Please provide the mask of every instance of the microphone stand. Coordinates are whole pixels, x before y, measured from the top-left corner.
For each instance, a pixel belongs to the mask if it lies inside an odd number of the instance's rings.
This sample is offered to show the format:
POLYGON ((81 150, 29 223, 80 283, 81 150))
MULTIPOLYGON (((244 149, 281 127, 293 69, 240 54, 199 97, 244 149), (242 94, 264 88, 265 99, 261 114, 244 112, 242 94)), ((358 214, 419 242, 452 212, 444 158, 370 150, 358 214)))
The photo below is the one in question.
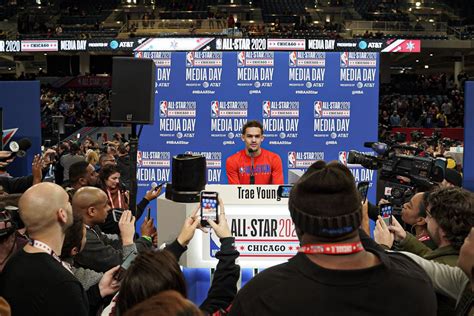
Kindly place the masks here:
POLYGON ((131 136, 129 140, 130 149, 129 153, 130 157, 130 195, 129 206, 131 211, 136 214, 137 187, 137 177, 136 179, 137 171, 137 157, 139 136, 143 127, 143 126, 140 127, 140 131, 137 136, 137 124, 132 122, 131 127, 131 136))

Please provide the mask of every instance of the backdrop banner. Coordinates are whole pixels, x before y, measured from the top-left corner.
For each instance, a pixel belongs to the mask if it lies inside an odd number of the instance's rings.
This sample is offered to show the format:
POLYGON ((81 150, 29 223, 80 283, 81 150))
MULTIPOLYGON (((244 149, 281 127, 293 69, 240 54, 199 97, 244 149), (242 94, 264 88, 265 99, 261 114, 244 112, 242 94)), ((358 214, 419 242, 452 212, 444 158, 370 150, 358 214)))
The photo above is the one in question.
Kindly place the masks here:
MULTIPOLYGON (((186 52, 151 52, 136 54, 136 58, 150 58, 155 61, 157 74, 155 88, 155 125, 144 127, 140 140, 138 156, 138 198, 142 197, 153 182, 159 183, 171 180, 171 158, 177 154, 190 153, 205 155, 207 163, 207 180, 209 184, 227 184, 225 165, 228 157, 245 147, 241 139, 242 126, 249 120, 260 120, 263 124, 265 137, 262 147, 277 153, 282 158, 285 182, 291 182, 295 171, 306 170, 314 161, 321 160, 330 161, 335 160, 349 166, 357 181, 375 181, 375 172, 356 165, 347 164, 348 151, 353 149, 372 155, 372 150, 363 147, 364 142, 378 140, 379 52, 322 52, 300 51, 281 52, 261 51, 220 52, 212 51, 190 51, 186 52)), ((199 303, 206 296, 205 292, 191 299, 199 303)), ((375 189, 370 189, 369 197, 375 198, 375 189)), ((203 273, 203 278, 208 279, 209 271, 203 273)), ((248 270, 244 275, 249 276, 248 270)))

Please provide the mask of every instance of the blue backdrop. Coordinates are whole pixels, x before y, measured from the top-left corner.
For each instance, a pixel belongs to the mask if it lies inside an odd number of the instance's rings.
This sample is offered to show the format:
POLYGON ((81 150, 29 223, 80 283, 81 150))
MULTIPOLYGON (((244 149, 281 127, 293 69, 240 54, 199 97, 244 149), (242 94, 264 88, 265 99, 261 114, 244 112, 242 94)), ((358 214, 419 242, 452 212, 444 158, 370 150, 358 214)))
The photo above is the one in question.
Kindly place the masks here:
POLYGON ((30 139, 32 143, 32 147, 28 151, 28 155, 23 158, 16 158, 12 164, 8 168, 8 172, 14 176, 23 176, 31 173, 31 165, 35 153, 41 153, 40 147, 41 145, 41 137, 40 98, 40 81, 0 81, 0 97, 1 95, 0 105, 3 109, 3 129, 19 128, 12 140, 18 140, 25 137, 30 139))
MULTIPOLYGON (((337 160, 346 164, 348 151, 353 149, 372 154, 370 150, 362 148, 365 141, 377 141, 378 125, 379 53, 351 52, 324 53, 318 52, 150 52, 136 56, 154 59, 157 69, 157 80, 155 86, 155 124, 144 127, 139 146, 137 179, 139 187, 139 199, 153 182, 170 181, 171 157, 181 153, 191 152, 206 155, 208 183, 227 183, 225 172, 225 162, 228 157, 244 147, 240 138, 242 125, 248 120, 259 120, 263 122, 265 139, 263 147, 279 154, 282 158, 285 180, 288 181, 288 171, 292 169, 305 169, 316 160, 337 160)), ((209 271, 198 272, 185 269, 188 281, 192 280, 189 297, 198 304, 205 297, 209 279, 209 271)), ((373 171, 362 168, 358 165, 348 165, 357 181, 371 181, 375 179, 373 171)), ((243 271, 243 283, 251 277, 251 271, 243 271)), ((374 197, 375 193, 373 188, 369 196, 374 197)))
POLYGON ((463 187, 471 191, 474 191, 474 166, 472 162, 474 161, 474 81, 470 81, 465 83, 465 104, 464 127, 464 145, 463 168, 464 175, 463 183, 463 187))

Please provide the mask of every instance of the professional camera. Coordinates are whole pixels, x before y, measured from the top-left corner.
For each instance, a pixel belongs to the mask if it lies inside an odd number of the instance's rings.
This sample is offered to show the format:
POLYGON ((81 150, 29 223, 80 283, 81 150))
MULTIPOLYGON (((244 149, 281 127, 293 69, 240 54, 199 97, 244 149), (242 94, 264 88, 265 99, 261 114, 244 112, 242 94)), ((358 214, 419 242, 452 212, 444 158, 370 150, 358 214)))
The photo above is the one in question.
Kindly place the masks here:
POLYGON ((18 212, 18 208, 11 206, 6 206, 0 209, 0 238, 8 236, 12 233, 18 229, 24 228, 24 224, 21 219, 18 212))
POLYGON ((456 142, 455 140, 454 140, 446 137, 441 139, 441 144, 442 142, 443 147, 448 148, 448 149, 453 146, 456 142))
POLYGON ((413 142, 417 142, 421 140, 424 136, 424 133, 420 131, 416 130, 410 133, 412 143, 413 142))
POLYGON ((394 206, 395 211, 401 210, 401 206, 413 196, 417 189, 423 191, 427 190, 437 183, 443 181, 446 164, 446 160, 441 158, 437 159, 429 157, 422 157, 398 154, 394 151, 399 148, 408 151, 420 152, 418 148, 408 146, 398 145, 389 146, 382 143, 365 143, 364 145, 373 149, 381 155, 378 157, 364 154, 353 150, 349 152, 347 162, 350 164, 359 164, 368 169, 375 170, 379 170, 379 179, 386 182, 386 186, 385 195, 394 206))
POLYGON ((433 146, 437 146, 439 141, 442 137, 442 132, 439 130, 435 130, 430 137, 423 137, 423 138, 427 143, 428 145, 433 146))

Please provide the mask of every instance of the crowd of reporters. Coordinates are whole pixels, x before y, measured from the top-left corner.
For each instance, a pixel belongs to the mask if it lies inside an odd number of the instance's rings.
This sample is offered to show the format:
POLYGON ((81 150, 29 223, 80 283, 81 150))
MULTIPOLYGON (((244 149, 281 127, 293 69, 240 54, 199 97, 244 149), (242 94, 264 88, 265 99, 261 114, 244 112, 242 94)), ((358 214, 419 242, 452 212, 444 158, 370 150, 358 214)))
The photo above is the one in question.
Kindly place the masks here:
MULTIPOLYGON (((472 271, 474 264, 474 194, 461 188, 460 174, 448 177, 424 191, 419 187, 402 206, 401 216, 393 216, 392 223, 388 226, 358 194, 353 176, 347 167, 337 162, 316 161, 293 187, 288 204, 301 246, 322 245, 329 247, 345 244, 361 244, 357 251, 336 255, 301 250, 288 262, 263 270, 237 293, 240 268, 235 262, 239 255, 225 215, 224 201, 220 201, 219 223, 209 221, 211 228, 220 239, 221 249, 216 255, 218 262, 207 297, 199 307, 187 300, 187 285, 178 263, 197 229, 208 230, 200 226, 199 210, 185 220, 181 231, 172 243, 158 247, 157 229, 146 210, 148 204, 162 193, 163 187, 150 188, 136 206, 131 207, 129 197, 129 145, 123 135, 117 134, 110 140, 100 144, 88 137, 81 144, 65 142, 34 157, 32 175, 20 178, 0 177, 4 193, 0 200, 2 208, 0 215, 0 293, 13 315, 48 314, 101 315, 306 315, 310 314, 391 315, 470 315, 472 307, 472 271), (376 222, 372 240, 369 225, 370 217, 376 222), (143 218, 139 236, 134 224, 143 218), (119 267, 127 259, 131 261, 126 271, 119 267)), ((0 152, 3 158, 0 167, 7 170, 11 159, 8 152, 0 152)))

